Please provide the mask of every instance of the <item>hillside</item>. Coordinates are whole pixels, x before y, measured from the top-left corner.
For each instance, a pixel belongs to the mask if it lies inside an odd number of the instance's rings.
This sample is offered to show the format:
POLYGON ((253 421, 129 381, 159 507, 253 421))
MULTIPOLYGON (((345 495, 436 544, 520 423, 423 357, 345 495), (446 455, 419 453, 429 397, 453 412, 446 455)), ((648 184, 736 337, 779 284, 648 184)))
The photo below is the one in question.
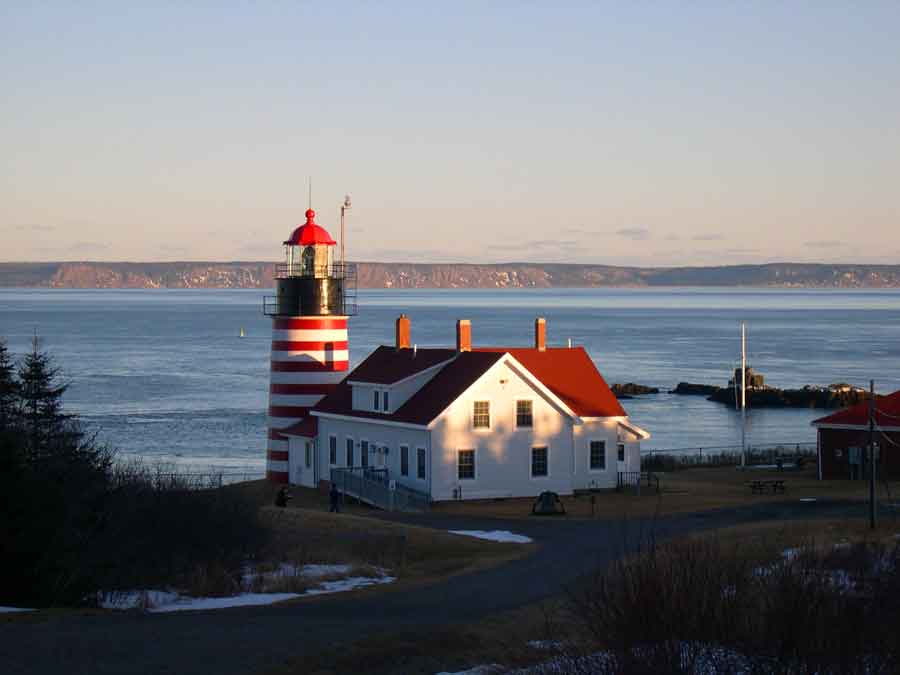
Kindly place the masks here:
MULTIPOLYGON (((782 263, 712 267, 653 268, 531 263, 473 264, 420 264, 363 262, 358 265, 359 287, 364 288, 451 288, 693 286, 735 286, 825 288, 900 288, 900 265, 849 265, 782 263)), ((0 287, 92 288, 272 288, 274 262, 188 262, 154 263, 59 262, 55 263, 0 263, 0 287)))

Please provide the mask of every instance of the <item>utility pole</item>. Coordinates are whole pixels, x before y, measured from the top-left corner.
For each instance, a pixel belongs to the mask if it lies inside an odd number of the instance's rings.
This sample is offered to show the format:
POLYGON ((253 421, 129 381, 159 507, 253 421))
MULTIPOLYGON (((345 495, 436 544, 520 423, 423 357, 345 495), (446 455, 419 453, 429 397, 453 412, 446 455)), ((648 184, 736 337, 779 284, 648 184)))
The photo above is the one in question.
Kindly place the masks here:
POLYGON ((747 382, 746 373, 746 339, 745 322, 741 323, 741 343, 742 347, 741 368, 741 441, 742 454, 741 455, 741 467, 746 466, 746 386, 747 382))
POLYGON ((876 473, 876 457, 874 439, 875 417, 875 397, 874 380, 870 380, 869 409, 869 437, 868 441, 869 449, 870 473, 869 496, 869 504, 870 528, 875 530, 876 524, 876 497, 875 493, 876 473))

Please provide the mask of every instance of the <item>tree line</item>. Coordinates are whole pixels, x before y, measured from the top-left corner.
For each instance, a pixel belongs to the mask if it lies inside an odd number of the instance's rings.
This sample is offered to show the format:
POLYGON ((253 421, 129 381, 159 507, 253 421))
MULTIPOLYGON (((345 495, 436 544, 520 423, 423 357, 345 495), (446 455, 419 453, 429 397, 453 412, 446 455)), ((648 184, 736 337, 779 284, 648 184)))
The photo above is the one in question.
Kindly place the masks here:
POLYGON ((4 340, 0 339, 0 579, 0 605, 40 607, 95 604, 98 592, 174 584, 186 576, 201 573, 204 568, 252 556, 264 537, 256 507, 235 490, 201 490, 186 480, 137 463, 121 461, 113 449, 100 442, 96 434, 86 432, 77 416, 65 411, 63 397, 69 386, 36 335, 28 352, 14 360, 4 340))

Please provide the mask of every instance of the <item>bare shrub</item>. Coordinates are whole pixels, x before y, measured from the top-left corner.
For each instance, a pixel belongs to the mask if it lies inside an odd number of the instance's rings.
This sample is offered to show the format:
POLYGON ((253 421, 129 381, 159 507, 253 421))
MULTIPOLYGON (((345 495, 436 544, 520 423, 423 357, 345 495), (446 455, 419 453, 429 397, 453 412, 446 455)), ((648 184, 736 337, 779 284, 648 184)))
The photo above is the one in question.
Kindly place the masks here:
POLYGON ((649 547, 646 551, 613 564, 571 595, 565 622, 573 628, 555 663, 566 663, 565 670, 546 672, 710 673, 880 673, 899 672, 900 614, 896 600, 900 585, 900 549, 876 543, 827 549, 816 548, 812 543, 773 558, 764 545, 755 548, 724 546, 714 539, 696 539, 649 547))

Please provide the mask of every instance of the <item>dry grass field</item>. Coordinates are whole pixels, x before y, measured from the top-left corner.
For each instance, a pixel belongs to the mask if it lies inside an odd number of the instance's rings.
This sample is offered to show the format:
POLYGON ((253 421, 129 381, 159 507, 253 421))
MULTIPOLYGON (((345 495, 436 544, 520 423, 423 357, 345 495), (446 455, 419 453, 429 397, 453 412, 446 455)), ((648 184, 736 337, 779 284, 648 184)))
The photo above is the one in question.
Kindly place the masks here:
MULTIPOLYGON (((437 529, 394 523, 347 513, 336 514, 305 508, 279 508, 266 506, 262 508, 262 517, 274 535, 269 546, 263 553, 264 559, 301 565, 308 563, 335 563, 376 566, 387 569, 405 586, 411 583, 424 583, 503 562, 532 553, 536 545, 509 544, 493 542, 455 535, 437 529)), ((391 586, 383 586, 382 590, 390 590, 391 586)))
MULTIPOLYGON (((760 503, 767 501, 791 501, 803 499, 839 499, 864 500, 868 498, 868 484, 863 481, 834 480, 818 481, 814 465, 801 471, 741 470, 734 467, 694 468, 659 474, 660 493, 643 487, 639 496, 631 488, 621 492, 607 491, 560 498, 570 518, 614 518, 680 514, 760 503), (751 494, 749 480, 784 480, 785 492, 776 494, 751 494)), ((433 510, 440 513, 503 518, 530 518, 533 499, 508 499, 465 502, 447 502, 434 505, 433 510)), ((878 498, 885 502, 900 502, 900 485, 878 483, 878 498)))
POLYGON ((451 534, 445 531, 421 526, 390 522, 374 517, 375 511, 369 506, 349 501, 342 504, 340 513, 329 513, 329 496, 311 488, 292 487, 288 508, 274 507, 277 487, 266 481, 251 481, 222 488, 241 491, 259 503, 261 517, 270 534, 269 543, 259 556, 261 560, 299 565, 310 563, 333 563, 384 568, 399 579, 397 583, 365 589, 365 593, 384 592, 430 582, 531 554, 537 545, 499 543, 451 534))

